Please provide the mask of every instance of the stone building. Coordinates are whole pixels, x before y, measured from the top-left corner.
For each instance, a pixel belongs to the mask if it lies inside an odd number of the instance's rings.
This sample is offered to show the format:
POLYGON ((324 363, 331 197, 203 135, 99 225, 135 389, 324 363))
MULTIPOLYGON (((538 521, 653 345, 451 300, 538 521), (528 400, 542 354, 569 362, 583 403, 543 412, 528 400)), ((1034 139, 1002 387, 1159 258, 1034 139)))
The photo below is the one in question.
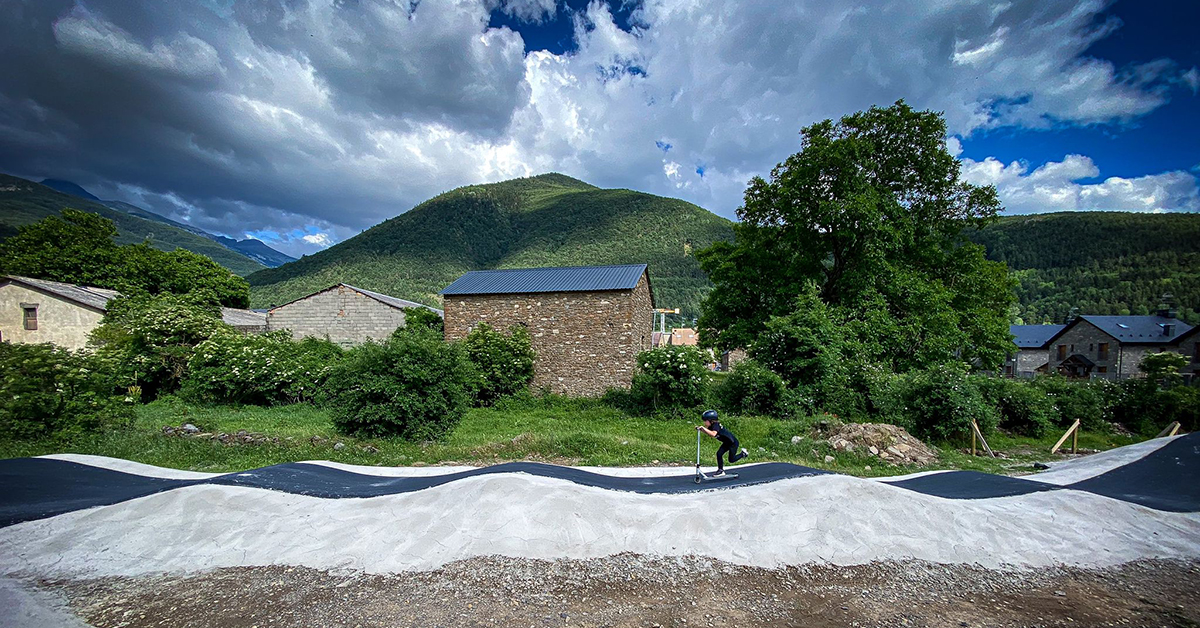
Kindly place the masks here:
POLYGON ((1066 325, 1011 325, 1010 332, 1019 351, 1009 356, 1005 365, 1004 374, 1009 377, 1032 377, 1035 373, 1045 372, 1048 368, 1050 353, 1049 345, 1050 339, 1063 329, 1066 325))
POLYGON ((1176 345, 1179 353, 1189 359, 1188 365, 1181 369, 1181 373, 1200 374, 1200 326, 1196 326, 1180 335, 1176 342, 1176 345))
POLYGON ((114 290, 15 276, 2 276, 0 280, 0 341, 32 344, 49 342, 73 350, 81 349, 86 345, 89 333, 98 325, 107 309, 108 301, 119 294, 114 290))
POLYGON ((668 344, 672 346, 698 346, 699 342, 698 335, 695 329, 689 328, 674 328, 669 336, 668 344))
POLYGON ((1164 310, 1153 316, 1102 316, 1084 315, 1078 317, 1065 326, 1049 340, 1049 370, 1073 377, 1089 377, 1094 375, 1103 377, 1122 378, 1141 375, 1138 367, 1143 357, 1150 353, 1180 350, 1180 342, 1184 337, 1193 338, 1192 327, 1178 320, 1171 311, 1164 310))
POLYGON ((426 308, 442 316, 442 311, 422 304, 359 288, 344 283, 340 283, 269 310, 267 314, 267 328, 272 331, 286 329, 297 339, 307 337, 326 338, 344 347, 352 346, 368 340, 384 340, 397 328, 405 326, 405 308, 426 308))
MULTIPOLYGON (((2 276, 0 280, 0 341, 31 344, 49 342, 75 351, 85 347, 91 331, 100 324, 110 300, 121 295, 115 290, 16 276, 2 276)), ((233 308, 222 308, 222 317, 224 322, 245 333, 258 333, 266 330, 266 314, 259 312, 233 308)))
POLYGON ((598 395, 611 388, 631 385, 638 353, 651 347, 654 305, 647 265, 497 270, 468 272, 442 291, 444 298, 446 339, 452 341, 461 339, 482 322, 500 331, 517 325, 528 327, 536 355, 533 387, 561 394, 598 395))

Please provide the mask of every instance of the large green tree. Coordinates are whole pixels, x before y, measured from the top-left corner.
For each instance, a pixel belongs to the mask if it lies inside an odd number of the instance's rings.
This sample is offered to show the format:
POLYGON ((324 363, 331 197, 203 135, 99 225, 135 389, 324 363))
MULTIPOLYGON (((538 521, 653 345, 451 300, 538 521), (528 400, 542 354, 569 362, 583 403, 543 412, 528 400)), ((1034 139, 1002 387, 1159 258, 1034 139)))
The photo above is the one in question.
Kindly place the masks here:
POLYGON ((230 307, 247 307, 249 302, 248 282, 205 256, 183 249, 168 252, 157 249, 146 243, 119 246, 112 240, 118 231, 109 219, 87 212, 65 208, 61 217, 53 216, 20 228, 17 235, 0 242, 0 273, 114 289, 129 295, 186 294, 202 295, 213 302, 230 307))
POLYGON ((994 188, 974 186, 959 179, 960 163, 945 147, 946 122, 938 112, 916 111, 901 101, 887 108, 877 107, 803 129, 801 150, 773 168, 769 179, 754 178, 747 189, 733 243, 718 243, 697 255, 715 286, 703 306, 700 324, 703 342, 721 348, 750 347, 773 316, 790 316, 797 308, 812 307, 812 299, 797 299, 808 286, 865 351, 894 370, 903 371, 954 358, 997 366, 1012 346, 1007 327, 1010 307, 1015 299, 1005 265, 985 260, 983 248, 962 238, 964 227, 982 225, 1002 210, 994 188))

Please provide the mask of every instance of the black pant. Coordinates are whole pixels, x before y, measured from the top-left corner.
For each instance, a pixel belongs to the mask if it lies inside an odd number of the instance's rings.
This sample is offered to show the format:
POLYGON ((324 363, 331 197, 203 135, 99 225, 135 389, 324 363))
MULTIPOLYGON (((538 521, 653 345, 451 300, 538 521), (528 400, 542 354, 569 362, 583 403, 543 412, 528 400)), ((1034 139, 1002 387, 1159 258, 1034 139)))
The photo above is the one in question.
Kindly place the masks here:
POLYGON ((747 455, 740 452, 740 443, 736 438, 731 441, 723 441, 717 452, 717 464, 718 472, 723 471, 723 457, 727 454, 728 459, 731 464, 743 458, 747 455))

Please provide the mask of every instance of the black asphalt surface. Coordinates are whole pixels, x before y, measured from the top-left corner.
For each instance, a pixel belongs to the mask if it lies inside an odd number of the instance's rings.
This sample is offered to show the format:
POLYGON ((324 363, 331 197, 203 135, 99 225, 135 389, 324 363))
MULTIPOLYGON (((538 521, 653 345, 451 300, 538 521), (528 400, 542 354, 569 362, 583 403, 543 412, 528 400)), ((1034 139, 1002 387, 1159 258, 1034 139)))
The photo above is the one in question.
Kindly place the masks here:
MULTIPOLYGON (((354 473, 320 465, 289 463, 199 480, 168 480, 114 471, 72 462, 39 458, 0 459, 0 527, 98 506, 114 504, 163 491, 199 484, 244 486, 323 498, 364 498, 418 491, 470 477, 502 473, 521 473, 569 481, 585 486, 644 494, 678 494, 749 486, 786 479, 822 475, 828 471, 784 463, 769 463, 735 468, 740 477, 719 483, 695 484, 692 473, 661 477, 614 477, 561 466, 524 462, 507 463, 469 471, 426 477, 384 477, 354 473)), ((1159 510, 1200 513, 1200 433, 1181 437, 1139 460, 1087 480, 1064 486, 1025 479, 967 471, 944 472, 884 483, 923 494, 950 499, 987 499, 1066 489, 1081 490, 1159 510)))

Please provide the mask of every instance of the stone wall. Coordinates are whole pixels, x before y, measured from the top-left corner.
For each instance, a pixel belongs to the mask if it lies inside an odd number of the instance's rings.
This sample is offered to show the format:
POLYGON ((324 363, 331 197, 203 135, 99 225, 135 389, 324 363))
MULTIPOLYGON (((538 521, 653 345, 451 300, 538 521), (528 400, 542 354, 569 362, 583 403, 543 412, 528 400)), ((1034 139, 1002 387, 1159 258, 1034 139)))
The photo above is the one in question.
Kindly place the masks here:
POLYGON ((1012 367, 1012 372, 1007 375, 1014 377, 1023 377, 1030 373, 1036 373, 1038 368, 1046 365, 1049 360, 1049 351, 1046 349, 1039 349, 1025 348, 1017 350, 1019 351, 1007 361, 1006 366, 1012 367))
POLYGON ((462 340, 479 323, 486 323, 498 330, 505 330, 515 325, 525 325, 529 330, 536 355, 533 389, 547 389, 554 393, 574 395, 599 395, 609 388, 630 386, 638 353, 650 347, 652 328, 653 308, 647 279, 644 274, 634 291, 568 292, 492 295, 446 295, 444 303, 446 337, 448 341, 462 340))
MULTIPOLYGON (((1082 355, 1094 362, 1093 373, 1127 375, 1127 357, 1123 358, 1121 343, 1089 322, 1081 320, 1051 343, 1049 347, 1049 372, 1056 373, 1063 360, 1060 357, 1060 346, 1065 348, 1065 358, 1077 354, 1082 355), (1107 356, 1102 359, 1098 349, 1101 343, 1108 343, 1107 356)), ((1135 362, 1132 368, 1135 373, 1137 367, 1135 362)))
POLYGON ((405 325, 405 316, 402 311, 344 286, 335 286, 329 289, 271 310, 268 314, 267 323, 268 330, 288 329, 297 340, 306 337, 327 338, 344 347, 360 344, 368 339, 384 340, 396 329, 405 325))
POLYGON ((1177 348, 1180 354, 1189 360, 1188 365, 1181 369, 1181 373, 1200 373, 1200 331, 1181 341, 1177 348))
POLYGON ((86 345, 88 334, 98 325, 103 316, 101 311, 46 293, 13 283, 8 283, 0 286, 0 340, 18 343, 39 343, 50 342, 65 348, 80 349, 86 345), (38 330, 24 330, 24 315, 21 303, 37 304, 38 330))

